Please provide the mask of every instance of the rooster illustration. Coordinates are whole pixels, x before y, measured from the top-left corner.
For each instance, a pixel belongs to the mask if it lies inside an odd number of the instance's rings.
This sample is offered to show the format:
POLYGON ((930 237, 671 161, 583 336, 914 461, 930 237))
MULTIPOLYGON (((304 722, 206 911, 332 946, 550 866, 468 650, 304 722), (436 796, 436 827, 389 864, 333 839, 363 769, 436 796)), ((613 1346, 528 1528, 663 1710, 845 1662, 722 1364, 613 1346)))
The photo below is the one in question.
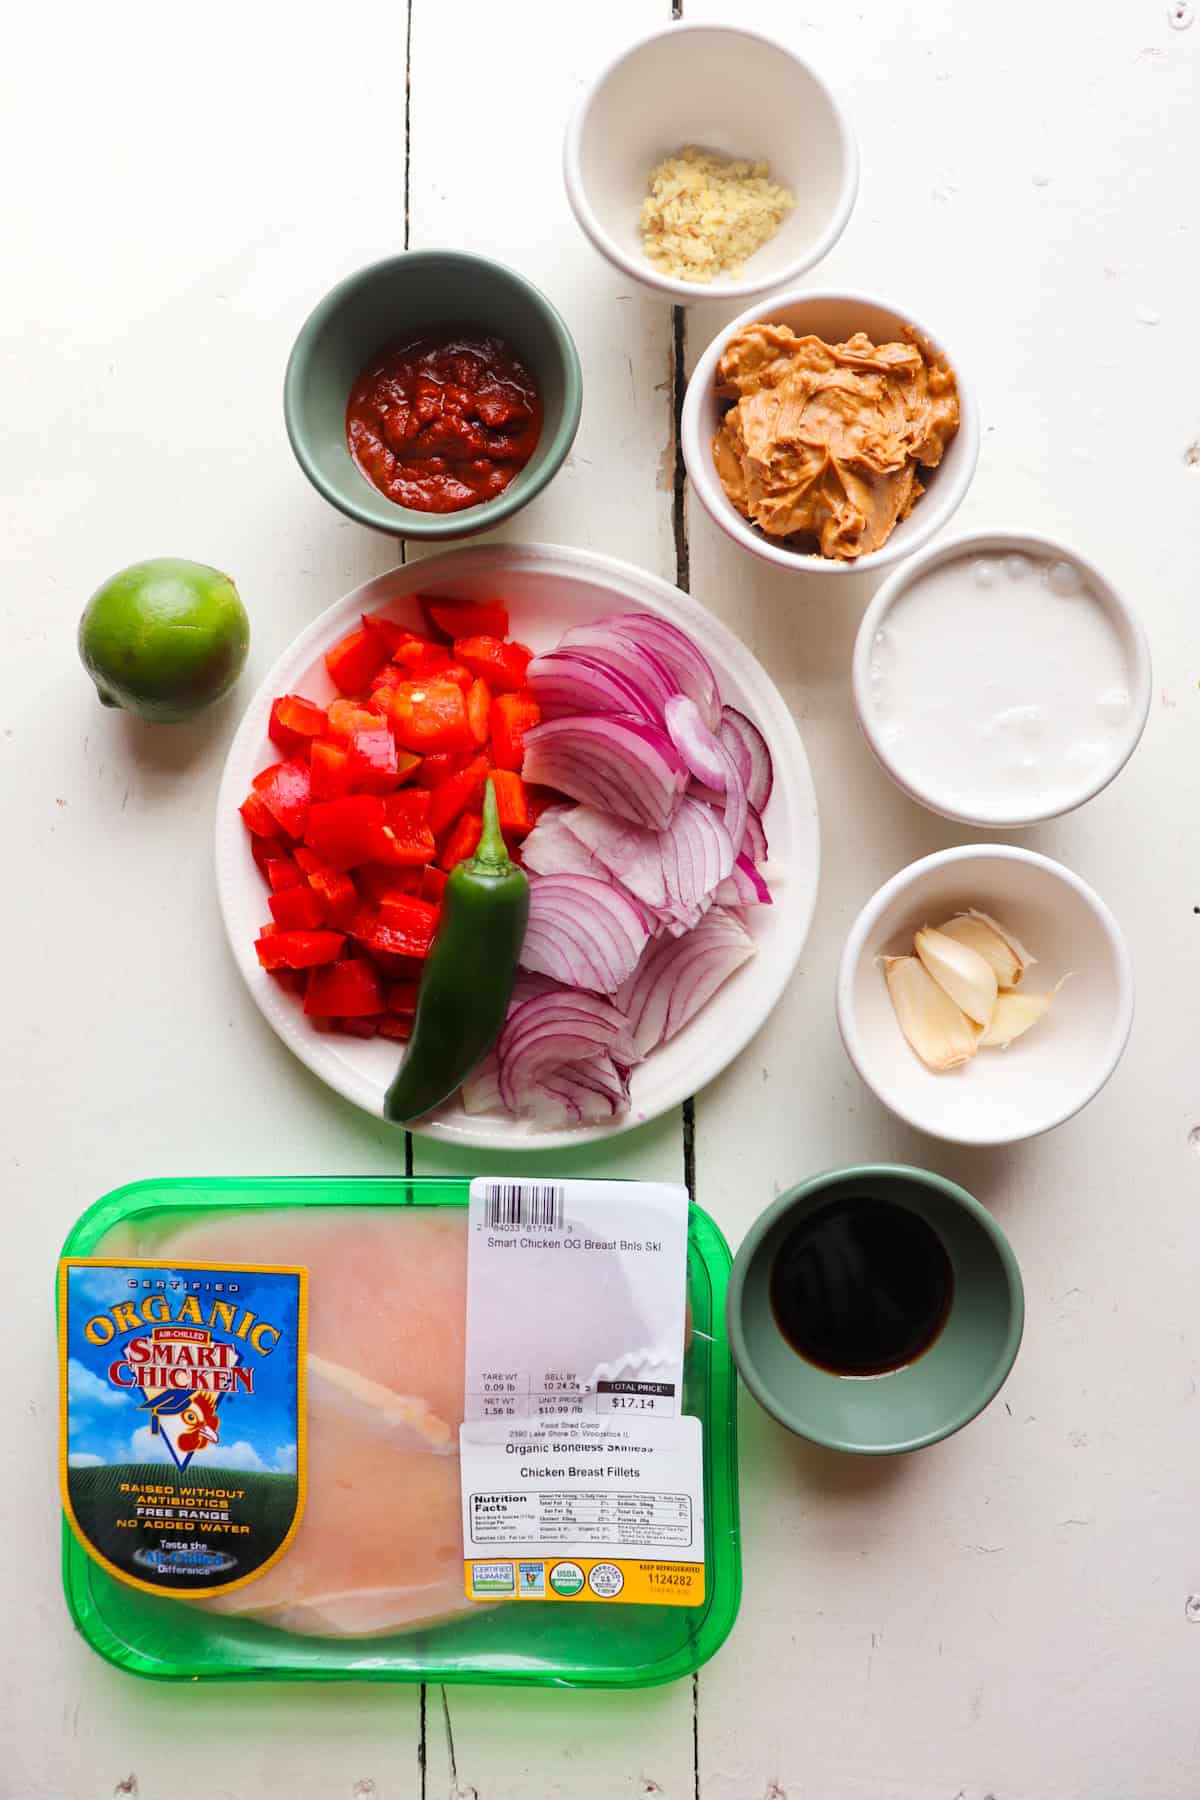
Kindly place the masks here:
POLYGON ((152 1435, 162 1435, 162 1417, 177 1416, 183 1429, 176 1436, 176 1448, 188 1457, 208 1444, 217 1444, 219 1437, 219 1424, 215 1394, 206 1391, 170 1392, 145 1403, 142 1409, 150 1411, 152 1435))

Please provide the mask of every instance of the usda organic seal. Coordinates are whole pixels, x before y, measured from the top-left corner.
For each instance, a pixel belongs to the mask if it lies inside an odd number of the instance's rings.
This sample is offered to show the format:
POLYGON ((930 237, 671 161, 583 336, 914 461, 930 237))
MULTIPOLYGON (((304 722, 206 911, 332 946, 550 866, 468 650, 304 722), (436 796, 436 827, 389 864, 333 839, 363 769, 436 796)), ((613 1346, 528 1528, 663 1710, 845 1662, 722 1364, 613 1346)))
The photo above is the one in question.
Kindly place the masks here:
POLYGON ((561 1597, 572 1597, 582 1590, 584 1583, 583 1571, 577 1563, 566 1561, 554 1564, 549 1573, 549 1581, 552 1590, 561 1597))

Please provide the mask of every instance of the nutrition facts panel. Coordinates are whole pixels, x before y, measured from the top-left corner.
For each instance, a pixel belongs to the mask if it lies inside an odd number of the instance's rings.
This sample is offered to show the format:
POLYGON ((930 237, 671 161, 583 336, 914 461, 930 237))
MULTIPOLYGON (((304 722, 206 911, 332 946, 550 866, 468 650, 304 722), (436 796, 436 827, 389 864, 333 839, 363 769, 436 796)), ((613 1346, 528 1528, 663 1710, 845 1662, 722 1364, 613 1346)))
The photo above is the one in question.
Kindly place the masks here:
POLYGON ((685 1549, 692 1545, 693 1517, 691 1497, 682 1493, 628 1493, 597 1489, 578 1491, 529 1492, 472 1494, 470 1501, 471 1541, 482 1546, 518 1538, 530 1545, 562 1543, 685 1549))

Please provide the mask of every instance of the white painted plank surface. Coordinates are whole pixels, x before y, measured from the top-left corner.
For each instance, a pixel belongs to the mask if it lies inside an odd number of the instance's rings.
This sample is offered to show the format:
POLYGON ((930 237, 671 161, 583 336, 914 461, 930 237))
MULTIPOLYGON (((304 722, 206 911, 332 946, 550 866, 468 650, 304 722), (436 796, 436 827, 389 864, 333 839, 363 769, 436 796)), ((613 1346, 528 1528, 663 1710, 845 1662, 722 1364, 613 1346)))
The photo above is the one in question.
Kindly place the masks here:
MULTIPOLYGON (((844 929, 878 879, 959 833, 902 802, 860 746, 844 680, 863 584, 810 593, 738 559, 692 509, 692 586, 769 664, 801 720, 824 808, 825 878, 814 934, 798 981, 754 1046, 697 1104, 698 1195, 735 1240, 776 1188, 823 1164, 887 1153, 945 1169, 996 1208, 1023 1262, 1030 1310, 1026 1344, 1004 1397, 969 1433, 901 1465, 863 1465, 805 1449, 743 1409, 746 1599, 735 1637, 698 1683, 701 1800, 1194 1800, 1196 1628, 1184 1608, 1200 1577, 1195 1539, 1197 1346, 1189 1292, 1198 1249, 1195 1073, 1200 735, 1194 571, 1200 566, 1200 409, 1194 376, 1200 29, 1173 29, 1166 0, 1101 0, 1085 11, 1014 0, 1001 16, 936 0, 850 10, 826 0, 746 0, 741 16, 790 37, 841 85, 862 139, 864 187, 845 239, 812 281, 893 293, 961 344, 990 428, 963 524, 1014 520, 1076 538, 1144 608, 1161 690, 1142 751, 1117 786, 1076 818, 1025 837, 1093 879, 1130 930, 1140 977, 1140 1015, 1126 1065, 1091 1112, 1038 1145, 983 1156, 950 1151, 899 1129, 858 1086, 837 1044, 829 990, 844 929)), ((5 287, 0 749, 7 762, 9 1044, 1 1065, 11 1260, 0 1332, 12 1383, 8 1467, 22 1473, 0 1541, 0 1800, 384 1800, 476 1790, 480 1800, 693 1800, 691 1686, 633 1697, 454 1690, 452 1768, 437 1690, 428 1692, 425 1774, 416 1691, 346 1687, 155 1688, 117 1676, 70 1636, 58 1591, 47 1272, 67 1224, 96 1193, 139 1174, 394 1169, 395 1139, 321 1090, 247 1006, 225 951, 211 891, 209 832, 216 776, 237 709, 165 739, 91 705, 71 641, 81 602, 108 570, 163 549, 232 569, 254 615, 252 679, 317 609, 395 559, 394 545, 333 515, 294 468, 279 415, 281 368, 298 323, 335 276, 403 243, 405 7, 241 9, 235 23, 130 1, 115 19, 77 3, 10 20, 0 78, 0 170, 10 204, 5 287)), ((524 268, 563 308, 585 358, 585 415, 570 468, 506 533, 588 544, 671 575, 669 311, 611 272, 578 236, 558 186, 560 124, 590 68, 668 11, 664 0, 581 5, 414 2, 410 241, 468 244, 524 268)), ((598 1172, 679 1174, 682 1133, 669 1119, 572 1163, 598 1172)), ((688 314, 692 354, 727 316, 701 304, 688 314)), ((417 1145, 417 1169, 451 1167, 443 1148, 417 1145)), ((689 19, 726 9, 686 0, 689 19)))

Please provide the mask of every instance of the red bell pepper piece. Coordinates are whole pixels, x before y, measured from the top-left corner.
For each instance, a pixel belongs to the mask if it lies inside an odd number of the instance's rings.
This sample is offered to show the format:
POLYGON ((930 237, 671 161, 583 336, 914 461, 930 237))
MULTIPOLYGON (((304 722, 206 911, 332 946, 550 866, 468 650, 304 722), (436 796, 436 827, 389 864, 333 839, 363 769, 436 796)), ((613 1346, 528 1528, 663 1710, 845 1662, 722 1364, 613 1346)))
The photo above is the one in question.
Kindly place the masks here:
POLYGON ((332 962, 339 956, 345 943, 344 934, 327 930, 277 930, 265 927, 255 945, 261 967, 269 970, 278 968, 301 969, 332 962))
POLYGON ((387 646, 389 659, 402 644, 421 634, 414 632, 412 628, 397 620, 387 617, 381 613, 361 614, 361 623, 364 629, 377 634, 387 646))
POLYGON ((439 866, 448 873, 461 861, 474 855, 482 833, 482 814, 472 812, 463 814, 454 828, 439 857, 439 866))
POLYGON ((375 697, 383 690, 397 685, 401 682, 410 678, 410 671, 395 662, 389 662, 372 678, 369 689, 372 698, 367 704, 373 707, 376 703, 375 697))
POLYGON ((455 640, 454 659, 468 669, 474 677, 485 679, 495 692, 515 691, 524 684, 526 670, 533 653, 523 645, 504 641, 492 635, 476 635, 455 640))
POLYGON ((359 627, 348 634, 324 656, 329 674, 341 695, 352 696, 364 691, 372 677, 389 657, 390 653, 383 635, 376 629, 359 627))
POLYGON ((509 632, 509 616, 507 607, 500 601, 479 602, 420 596, 419 603, 423 613, 432 626, 451 641, 466 637, 483 635, 505 640, 509 632))
POLYGON ((509 771, 495 770, 491 777, 495 791, 500 825, 503 833, 524 836, 532 827, 533 821, 529 808, 523 780, 519 774, 509 771))
POLYGON ((375 1036, 379 1029, 380 1020, 384 1015, 376 1017, 356 1017, 334 1018, 317 1015, 310 1015, 309 1022, 313 1029, 325 1033, 350 1036, 361 1039, 369 1039, 375 1036))
POLYGON ((346 959, 314 969, 308 980, 304 1008, 306 1014, 342 1018, 376 1016, 384 1009, 383 986, 375 969, 367 961, 346 959))
MULTIPOLYGON (((251 853, 261 873, 267 878, 267 871, 270 863, 287 859, 293 848, 289 840, 285 840, 281 835, 270 837, 262 835, 251 835, 249 841, 251 853)), ((256 802, 258 796, 253 796, 256 802)))
POLYGON ((345 796, 350 790, 350 775, 349 754, 346 745, 324 739, 317 739, 312 742, 310 754, 311 800, 327 800, 345 796))
POLYGON ((305 880, 305 875, 291 856, 285 855, 268 860, 265 866, 264 872, 272 892, 279 892, 302 885, 305 880))
POLYGON ((466 753, 461 751, 435 753, 424 757, 414 777, 414 785, 431 790, 436 789, 443 781, 466 766, 468 758, 466 753))
POLYGON ((391 860, 390 841, 385 835, 384 800, 378 795, 354 794, 322 802, 315 802, 310 806, 305 837, 306 845, 325 864, 334 869, 344 871, 363 863, 391 860))
POLYGON ((298 757, 272 765, 254 777, 253 789, 284 832, 293 839, 301 839, 304 834, 311 793, 311 779, 308 764, 298 757))
POLYGON ((378 1035, 395 1040, 406 1041, 412 1036, 413 1018, 407 1015, 388 1013, 381 1016, 378 1021, 378 1035))
POLYGON ((322 735, 329 729, 325 710, 302 696, 286 695, 275 698, 271 709, 269 735, 287 752, 294 754, 303 750, 309 740, 322 735))
POLYGON ((319 893, 307 883, 270 894, 268 902, 273 919, 282 930, 315 930, 327 922, 326 907, 319 893))
POLYGON ((378 908, 363 907, 349 928, 352 935, 369 949, 395 956, 424 959, 435 935, 440 914, 438 907, 413 896, 397 895, 384 900, 378 908))
POLYGON ((419 980, 402 980, 389 983, 386 992, 386 1006, 388 1012, 411 1016, 415 1014, 419 992, 419 980))
POLYGON ((394 651, 392 660, 411 676, 430 676, 440 673, 449 667, 451 660, 449 650, 443 645, 434 643, 411 633, 394 651))
POLYGON ((315 891, 323 903, 328 921, 339 928, 344 927, 357 910, 359 900, 354 881, 347 874, 321 866, 313 869, 307 876, 308 885, 315 891))
POLYGON ((421 897, 433 903, 440 903, 446 887, 447 876, 445 872, 430 863, 422 872, 420 892, 421 897))
POLYGON ((348 770, 352 788, 356 792, 388 793, 399 784, 400 778, 396 742, 387 726, 381 720, 375 729, 354 731, 348 741, 348 770))
POLYGON ((380 716, 358 700, 339 699, 331 702, 328 711, 330 737, 346 743, 355 731, 377 729, 380 716))
POLYGON ((490 730, 494 760, 498 769, 520 772, 523 763, 525 734, 541 721, 540 707, 530 694, 522 692, 500 694, 492 703, 490 717, 490 730))
POLYGON ((463 770, 444 781, 432 793, 428 821, 435 836, 440 839, 464 810, 481 806, 484 785, 490 771, 488 760, 483 756, 475 756, 463 770))
POLYGON ((430 821, 431 797, 427 789, 403 789, 387 796, 384 800, 386 851, 378 860, 399 867, 420 867, 432 860, 436 852, 430 821))
POLYGON ((255 837, 266 838, 280 838, 280 824, 257 792, 252 791, 239 808, 240 813, 247 828, 255 837))
POLYGON ((471 739, 463 693, 454 682, 440 677, 427 680, 406 681, 389 691, 389 717, 392 729, 399 743, 406 749, 420 753, 461 750, 470 746, 471 739))
POLYGON ((391 866, 365 865, 355 871, 353 884, 362 900, 377 907, 385 898, 421 894, 423 870, 416 867, 403 868, 391 866))
POLYGON ((491 692, 484 680, 476 677, 467 693, 467 708, 468 724, 475 743, 481 747, 489 741, 490 729, 491 692))

